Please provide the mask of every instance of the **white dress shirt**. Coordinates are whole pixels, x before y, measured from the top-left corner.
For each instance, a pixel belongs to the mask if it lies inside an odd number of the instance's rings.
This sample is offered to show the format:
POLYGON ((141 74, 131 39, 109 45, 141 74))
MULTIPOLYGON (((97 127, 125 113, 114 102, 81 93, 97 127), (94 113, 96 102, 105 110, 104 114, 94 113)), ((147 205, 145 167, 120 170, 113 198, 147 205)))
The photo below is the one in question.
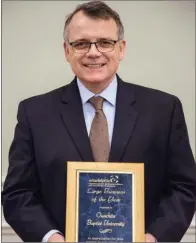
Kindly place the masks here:
MULTIPOLYGON (((83 84, 79 79, 77 79, 77 83, 82 102, 84 117, 88 134, 89 137, 89 135, 92 122, 95 115, 95 108, 87 101, 94 96, 100 96, 104 98, 103 107, 103 111, 106 117, 108 125, 109 138, 110 146, 111 144, 114 124, 115 114, 116 103, 117 87, 117 80, 116 75, 115 77, 108 87, 99 94, 95 94, 86 88, 83 84)), ((47 242, 51 236, 55 233, 58 233, 63 234, 57 230, 56 231, 55 229, 50 231, 43 237, 42 242, 47 242)))
POLYGON ((82 102, 83 111, 87 130, 89 136, 91 126, 93 119, 95 115, 95 108, 87 101, 94 96, 100 96, 104 98, 103 109, 103 111, 106 117, 108 125, 109 138, 110 146, 111 144, 114 124, 115 112, 116 101, 117 87, 117 82, 116 75, 114 79, 111 83, 110 83, 108 87, 99 94, 95 94, 87 89, 77 78, 77 82, 82 102))

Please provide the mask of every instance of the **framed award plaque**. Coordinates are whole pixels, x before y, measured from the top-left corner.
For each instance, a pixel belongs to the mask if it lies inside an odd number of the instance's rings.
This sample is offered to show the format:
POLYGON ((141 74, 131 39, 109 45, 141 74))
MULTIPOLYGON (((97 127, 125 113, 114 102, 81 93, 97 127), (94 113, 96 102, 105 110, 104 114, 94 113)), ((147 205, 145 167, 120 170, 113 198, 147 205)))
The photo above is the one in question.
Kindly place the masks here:
POLYGON ((144 223, 144 167, 143 163, 118 163, 86 162, 68 162, 67 167, 67 190, 66 213, 66 242, 145 242, 144 223))

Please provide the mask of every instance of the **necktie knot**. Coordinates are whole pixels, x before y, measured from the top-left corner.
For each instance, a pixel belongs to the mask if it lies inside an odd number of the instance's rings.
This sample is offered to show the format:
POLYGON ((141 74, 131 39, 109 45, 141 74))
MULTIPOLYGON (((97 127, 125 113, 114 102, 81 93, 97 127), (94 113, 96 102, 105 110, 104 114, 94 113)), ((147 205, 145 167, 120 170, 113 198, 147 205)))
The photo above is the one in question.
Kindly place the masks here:
POLYGON ((93 96, 93 97, 89 99, 89 101, 95 109, 97 111, 98 110, 102 110, 103 108, 103 104, 104 98, 103 98, 100 96, 93 96))

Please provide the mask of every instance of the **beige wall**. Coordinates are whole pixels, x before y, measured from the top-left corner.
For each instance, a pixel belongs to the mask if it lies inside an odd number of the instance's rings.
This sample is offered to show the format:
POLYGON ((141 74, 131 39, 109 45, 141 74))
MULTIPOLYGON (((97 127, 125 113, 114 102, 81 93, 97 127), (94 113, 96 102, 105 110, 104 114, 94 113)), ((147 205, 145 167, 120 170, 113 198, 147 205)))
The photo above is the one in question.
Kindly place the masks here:
MULTIPOLYGON (((108 1, 109 5, 118 11, 122 18, 125 28, 125 35, 127 42, 127 51, 126 56, 120 65, 119 73, 124 80, 163 90, 169 92, 178 96, 182 101, 189 132, 191 145, 194 153, 195 143, 195 8, 194 1, 112 1, 108 1)), ((7 157, 9 148, 13 135, 16 119, 17 108, 19 101, 30 96, 43 93, 65 84, 71 80, 73 76, 70 68, 64 57, 63 48, 63 40, 62 35, 65 16, 72 11, 79 1, 2 1, 2 101, 2 174, 5 175, 7 170, 8 161, 7 157)))
MULTIPOLYGON (((190 142, 195 156, 195 44, 195 5, 193 1, 108 1, 109 5, 118 11, 122 18, 125 28, 125 35, 127 42, 127 51, 126 56, 120 66, 119 73, 124 80, 135 83, 159 89, 177 95, 182 101, 190 137, 190 142)), ((80 1, 3 1, 2 4, 2 175, 5 176, 7 170, 8 160, 8 152, 11 141, 13 137, 14 128, 16 123, 16 114, 19 101, 27 97, 43 93, 68 83, 73 77, 71 70, 68 64, 65 60, 63 50, 63 40, 62 35, 65 16, 73 10, 80 1)))

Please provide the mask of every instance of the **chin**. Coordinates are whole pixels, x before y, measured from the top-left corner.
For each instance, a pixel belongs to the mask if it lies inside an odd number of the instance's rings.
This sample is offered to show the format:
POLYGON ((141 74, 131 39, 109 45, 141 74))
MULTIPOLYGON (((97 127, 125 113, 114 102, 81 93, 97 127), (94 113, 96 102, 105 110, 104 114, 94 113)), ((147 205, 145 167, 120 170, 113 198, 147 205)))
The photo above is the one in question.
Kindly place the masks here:
POLYGON ((85 79, 82 79, 89 83, 98 83, 96 84, 100 83, 107 82, 106 80, 110 79, 109 78, 105 76, 103 76, 99 74, 100 75, 89 75, 83 78, 85 79))

